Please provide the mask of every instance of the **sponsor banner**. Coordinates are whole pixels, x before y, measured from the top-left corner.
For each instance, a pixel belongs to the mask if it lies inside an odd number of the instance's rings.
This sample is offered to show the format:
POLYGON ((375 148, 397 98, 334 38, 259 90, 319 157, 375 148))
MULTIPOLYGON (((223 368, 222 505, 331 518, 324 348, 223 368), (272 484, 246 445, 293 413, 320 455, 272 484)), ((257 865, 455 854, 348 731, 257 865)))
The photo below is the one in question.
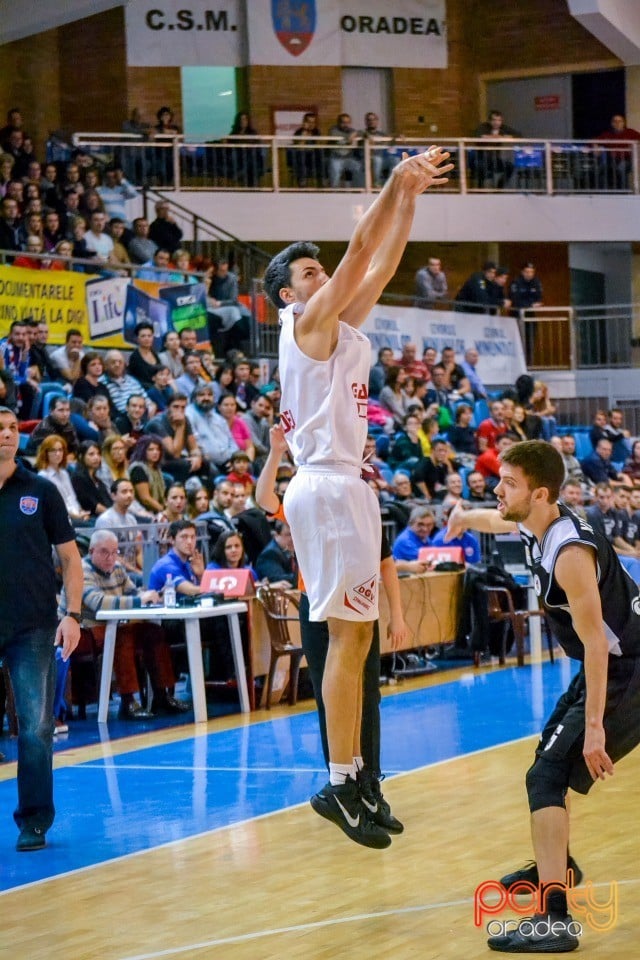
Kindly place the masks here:
POLYGON ((128 285, 126 296, 123 333, 125 340, 130 344, 136 344, 136 336, 135 331, 137 324, 145 321, 152 324, 154 333, 154 348, 157 352, 162 349, 162 339, 170 328, 170 311, 168 303, 151 295, 146 290, 140 289, 136 283, 128 285))
POLYGON ((447 67, 446 10, 445 0, 397 0, 391 7, 386 0, 252 0, 247 6, 247 21, 250 63, 268 65, 298 64, 382 67, 443 68, 447 67))
POLYGON ((67 329, 74 327, 85 328, 87 314, 85 290, 87 275, 65 271, 48 271, 0 265, 0 335, 6 336, 12 321, 32 317, 49 325, 51 343, 64 343, 67 329))
POLYGON ((241 66, 245 64, 246 30, 242 0, 162 0, 129 0, 126 4, 126 28, 127 60, 128 66, 241 66))
POLYGON ((93 341, 100 340, 112 336, 119 337, 122 332, 127 292, 130 286, 129 278, 95 278, 86 281, 86 296, 88 331, 88 338, 93 341))
POLYGON ((171 326, 179 332, 183 329, 189 327, 196 331, 198 342, 203 343, 208 342, 209 336, 207 319, 206 290, 205 285, 201 283, 196 284, 164 287, 160 290, 160 297, 166 301, 170 309, 171 321, 171 326))
POLYGON ((432 346, 440 353, 443 347, 450 346, 455 349, 457 362, 462 361, 466 349, 474 347, 479 351, 478 372, 487 386, 513 384, 519 375, 526 373, 525 359, 517 321, 513 318, 446 311, 428 311, 414 308, 388 307, 376 304, 361 329, 370 338, 373 364, 377 359, 377 352, 382 347, 391 347, 398 358, 405 343, 416 343, 419 358, 426 347, 432 346))

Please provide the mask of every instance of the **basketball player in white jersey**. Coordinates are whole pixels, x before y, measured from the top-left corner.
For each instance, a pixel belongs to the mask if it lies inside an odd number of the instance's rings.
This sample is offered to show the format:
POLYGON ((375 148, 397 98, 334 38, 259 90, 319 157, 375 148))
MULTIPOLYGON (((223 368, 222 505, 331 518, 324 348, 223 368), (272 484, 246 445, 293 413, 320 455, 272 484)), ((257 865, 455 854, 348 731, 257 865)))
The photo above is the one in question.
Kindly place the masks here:
POLYGON ((388 833, 370 818, 356 782, 360 759, 360 726, 363 669, 378 612, 378 576, 381 528, 377 498, 361 478, 362 457, 367 431, 367 408, 370 343, 358 330, 396 270, 409 237, 417 197, 432 185, 446 184, 449 154, 433 146, 424 154, 402 160, 357 226, 346 253, 330 279, 317 258, 319 248, 307 243, 292 244, 272 260, 264 276, 264 288, 274 304, 282 308, 279 365, 282 388, 281 423, 298 469, 285 494, 284 506, 309 600, 311 621, 328 620, 330 640, 322 687, 330 755, 330 783, 310 800, 314 811, 337 824, 351 839, 365 846, 383 848, 391 843, 388 833))

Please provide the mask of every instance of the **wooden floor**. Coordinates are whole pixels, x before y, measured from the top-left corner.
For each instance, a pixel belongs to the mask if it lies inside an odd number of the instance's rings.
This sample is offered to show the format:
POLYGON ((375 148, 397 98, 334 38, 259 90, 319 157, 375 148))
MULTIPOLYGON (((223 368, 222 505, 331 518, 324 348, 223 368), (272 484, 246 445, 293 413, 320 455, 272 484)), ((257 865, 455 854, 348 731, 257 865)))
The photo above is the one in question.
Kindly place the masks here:
MULTIPOLYGON (((4 893, 0 898, 0 957, 4 960, 134 960, 165 957, 223 960, 377 960, 381 958, 433 960, 489 957, 485 932, 473 924, 473 893, 478 883, 498 876, 529 858, 528 817, 522 780, 536 740, 529 738, 398 775, 385 783, 385 792, 406 828, 387 851, 368 851, 349 842, 336 828, 317 817, 306 804, 4 893)), ((586 928, 580 951, 586 958, 640 958, 640 840, 637 827, 640 790, 640 752, 620 764, 613 779, 574 802, 572 849, 586 876, 604 896, 613 880, 619 884, 619 918, 613 931, 601 935, 586 928)))

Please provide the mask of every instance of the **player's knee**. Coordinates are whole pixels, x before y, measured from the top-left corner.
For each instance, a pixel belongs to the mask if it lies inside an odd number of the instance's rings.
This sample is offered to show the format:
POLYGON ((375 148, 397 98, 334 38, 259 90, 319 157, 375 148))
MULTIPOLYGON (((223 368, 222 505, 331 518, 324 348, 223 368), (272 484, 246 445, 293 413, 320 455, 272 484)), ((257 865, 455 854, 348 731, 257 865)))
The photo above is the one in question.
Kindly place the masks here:
POLYGON ((565 801, 568 785, 567 781, 568 773, 563 764, 548 761, 544 758, 537 757, 527 772, 526 777, 526 786, 530 812, 532 813, 538 810, 549 807, 565 807, 565 801))

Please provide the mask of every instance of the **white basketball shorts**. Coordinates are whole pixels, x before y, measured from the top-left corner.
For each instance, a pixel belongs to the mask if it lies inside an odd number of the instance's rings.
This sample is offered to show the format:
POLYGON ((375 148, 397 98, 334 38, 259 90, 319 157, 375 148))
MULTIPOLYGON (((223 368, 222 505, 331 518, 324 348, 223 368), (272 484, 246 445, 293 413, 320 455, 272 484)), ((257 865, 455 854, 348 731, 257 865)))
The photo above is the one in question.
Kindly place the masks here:
POLYGON ((291 529, 297 559, 309 599, 311 621, 318 622, 330 617, 357 622, 372 621, 378 619, 378 590, 381 544, 380 508, 375 494, 361 478, 359 468, 331 466, 302 466, 287 487, 283 504, 284 512, 291 529))

